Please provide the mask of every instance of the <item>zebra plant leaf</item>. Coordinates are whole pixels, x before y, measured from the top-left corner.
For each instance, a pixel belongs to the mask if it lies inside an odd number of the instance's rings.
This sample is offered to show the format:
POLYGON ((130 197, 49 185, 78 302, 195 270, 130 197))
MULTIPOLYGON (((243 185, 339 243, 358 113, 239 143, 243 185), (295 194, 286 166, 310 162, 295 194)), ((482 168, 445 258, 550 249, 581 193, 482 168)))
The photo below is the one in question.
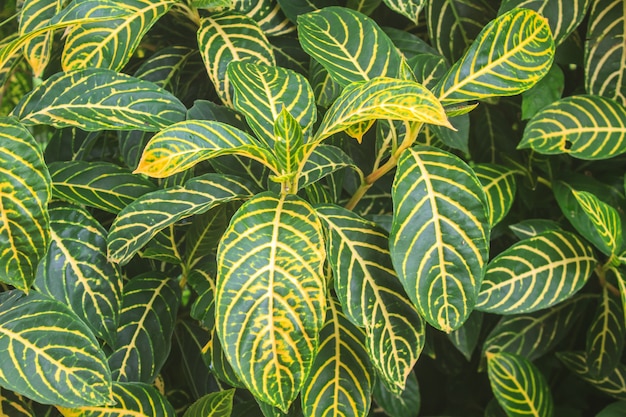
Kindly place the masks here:
POLYGON ((626 105, 626 85, 624 78, 626 67, 626 46, 621 40, 626 34, 626 6, 621 0, 597 0, 592 3, 586 35, 584 64, 585 74, 585 88, 587 93, 606 97, 614 100, 622 105, 626 105))
POLYGON ((592 248, 573 233, 561 231, 549 231, 516 243, 495 257, 488 265, 475 308, 481 311, 499 314, 515 314, 528 313, 549 307, 567 299, 581 289, 597 264, 592 248))
MULTIPOLYGON (((51 18, 55 16, 60 10, 62 6, 62 1, 58 0, 28 0, 23 3, 19 17, 19 34, 23 35, 40 28, 48 24, 51 18)), ((46 67, 50 59, 53 33, 50 31, 39 36, 27 42, 23 49, 23 53, 35 77, 41 78, 46 67)))
POLYGON ((351 158, 341 148, 331 145, 321 144, 316 146, 311 154, 305 162, 300 173, 298 188, 302 189, 309 185, 314 183, 340 169, 345 168, 351 168, 362 176, 362 173, 351 158))
POLYGON ((104 356, 92 332, 71 309, 64 304, 34 291, 26 295, 17 289, 0 294, 0 352, 4 359, 0 363, 0 385, 43 404, 53 404, 65 407, 87 406, 91 405, 96 406, 109 403, 111 392, 111 375, 104 356), (56 378, 48 377, 56 374, 56 378))
POLYGON ((36 417, 32 408, 32 405, 30 400, 23 396, 15 393, 9 390, 0 388, 0 408, 6 416, 19 417, 36 417))
POLYGON ((183 417, 230 417, 232 412, 235 389, 229 389, 223 391, 213 392, 205 395, 192 404, 184 413, 183 417))
POLYGON ((302 75, 287 69, 259 64, 244 62, 233 62, 228 67, 228 78, 234 90, 234 108, 244 114, 248 123, 255 133, 257 138, 270 148, 273 148, 276 140, 274 133, 274 124, 283 109, 287 110, 298 122, 306 136, 311 135, 311 129, 316 120, 317 116, 313 92, 308 82, 302 75))
POLYGON ((413 81, 388 78, 375 78, 368 81, 355 82, 344 89, 341 94, 325 114, 315 136, 316 142, 333 134, 347 129, 358 123, 362 123, 376 119, 390 119, 433 124, 452 128, 440 103, 425 87, 413 81))
POLYGON ((557 352, 556 355, 561 362, 572 372, 585 381, 591 384, 599 390, 619 400, 626 400, 626 365, 620 364, 606 377, 599 379, 592 376, 589 371, 587 358, 585 352, 575 351, 567 351, 565 352, 557 352))
POLYGON ((35 287, 39 291, 69 306, 88 325, 95 335, 112 345, 115 340, 122 295, 122 278, 117 266, 109 261, 106 256, 106 230, 85 210, 75 205, 60 205, 50 209, 51 225, 51 243, 46 255, 39 264, 35 287))
POLYGON ((493 393, 501 407, 505 410, 508 416, 534 416, 551 417, 554 413, 554 406, 550 388, 545 378, 537 368, 529 361, 523 357, 508 353, 501 352, 487 354, 488 373, 493 393))
MULTIPOLYGON (((91 68, 103 68, 120 71, 130 59, 142 40, 144 35, 162 15, 166 13, 175 1, 171 0, 152 1, 148 0, 129 0, 115 5, 125 10, 125 15, 118 19, 113 19, 104 22, 90 23, 72 26, 66 35, 65 46, 61 60, 63 71, 79 70, 91 68)), ((87 17, 93 13, 93 9, 85 11, 87 17)), ((107 10, 100 10, 102 14, 107 10)))
POLYGON ((156 187, 152 182, 139 175, 134 175, 128 170, 111 163, 103 162, 68 161, 48 164, 52 183, 52 189, 54 197, 79 204, 97 208, 112 213, 117 213, 129 204, 148 192, 155 191, 156 187))
POLYGON ((375 375, 370 363, 369 357, 365 348, 365 335, 363 331, 352 324, 344 315, 338 302, 332 299, 328 306, 326 321, 320 332, 320 342, 317 354, 310 373, 304 385, 302 393, 302 408, 305 416, 320 417, 330 415, 342 415, 360 417, 367 417, 370 406, 373 384, 375 375))
POLYGON ((0 253, 0 281, 26 291, 34 280, 38 261, 44 256, 50 239, 47 205, 51 198, 51 181, 39 145, 29 131, 14 119, 2 117, 0 121, 0 182, 2 186, 2 203, 0 207, 0 245, 3 249, 0 253))
POLYGON ((238 12, 227 10, 202 19, 197 35, 198 45, 209 76, 224 104, 233 108, 232 94, 227 71, 228 64, 234 61, 243 61, 271 66, 275 66, 275 61, 272 48, 264 33, 253 19, 238 12))
POLYGON ((254 20, 265 34, 270 37, 277 37, 292 32, 296 29, 283 12, 277 0, 264 0, 260 2, 248 0, 244 1, 234 1, 234 9, 246 15, 254 20))
POLYGON ((190 180, 182 187, 173 188, 155 191, 144 195, 130 204, 118 214, 109 231, 108 238, 108 251, 110 259, 121 264, 126 263, 161 230, 188 216, 203 213, 218 205, 228 202, 248 198, 255 194, 256 188, 251 182, 236 177, 210 173, 190 180), (152 213, 152 217, 145 217, 146 212, 152 213))
POLYGON ((311 369, 318 344, 318 335, 323 323, 326 306, 326 287, 323 269, 325 255, 321 225, 312 207, 305 201, 293 195, 276 195, 266 192, 257 195, 240 207, 231 220, 230 225, 219 244, 216 301, 216 315, 217 331, 226 355, 236 374, 256 398, 285 412, 303 387, 306 377, 311 369))
POLYGON ((327 232, 327 245, 328 259, 333 273, 336 292, 346 315, 354 324, 364 328, 367 336, 366 345, 370 357, 382 380, 392 393, 399 394, 404 390, 406 380, 417 360, 425 342, 425 326, 405 293, 393 270, 388 248, 388 236, 385 231, 349 210, 334 205, 319 205, 316 210, 327 232))
POLYGON ((433 90, 444 105, 448 105, 468 101, 484 99, 490 97, 516 95, 530 88, 548 72, 553 60, 555 47, 547 20, 530 9, 513 9, 497 18, 486 25, 461 59, 454 64, 433 90), (509 75, 515 73, 515 78, 509 75))
POLYGON ((420 390, 416 374, 412 371, 407 379, 406 387, 400 395, 396 395, 389 391, 379 379, 376 382, 374 388, 374 400, 379 407, 383 409, 388 416, 397 417, 418 417, 421 406, 421 397, 420 390))
POLYGON ((448 333, 460 327, 470 314, 477 299, 484 272, 484 265, 488 258, 489 239, 488 216, 483 188, 473 171, 458 157, 436 148, 420 146, 406 150, 400 157, 392 189, 394 209, 392 228, 390 235, 390 247, 393 264, 407 293, 421 315, 433 326, 448 333))
POLYGON ((384 0, 384 3, 392 10, 406 17, 412 21, 417 24, 419 20, 419 16, 422 9, 426 4, 426 0, 384 0))
POLYGON ((479 339, 482 327, 484 314, 478 311, 474 311, 460 328, 447 335, 449 339, 454 345, 463 355, 467 361, 471 361, 472 356, 479 339))
POLYGON ((356 11, 340 7, 325 7, 324 9, 311 12, 298 17, 298 32, 301 45, 306 52, 326 69, 334 80, 344 87, 353 82, 368 80, 378 77, 386 77, 404 79, 411 79, 410 71, 402 55, 389 38, 373 20, 356 11), (328 30, 335 27, 340 28, 350 28, 350 30, 328 30))
POLYGON ((157 133, 146 145, 135 173, 145 174, 157 178, 164 178, 191 168, 199 162, 222 155, 241 155, 263 163, 277 174, 280 172, 279 164, 269 150, 263 147, 259 141, 237 128, 221 122, 201 120, 187 120, 173 125, 157 133))
POLYGON ((503 219, 510 209, 514 201, 516 192, 516 186, 515 175, 519 171, 493 164, 478 164, 472 168, 483 187, 487 198, 487 202, 489 209, 489 223, 492 227, 503 219))
POLYGON ((115 380, 119 382, 137 382, 152 383, 167 359, 171 346, 171 341, 180 299, 180 289, 177 282, 160 273, 149 272, 133 278, 124 285, 122 308, 114 351, 109 357, 108 362, 115 380))
POLYGON ((599 96, 585 95, 564 98, 545 107, 535 115, 525 127, 522 141, 518 144, 519 149, 529 148, 546 155, 567 154, 580 159, 591 160, 606 159, 626 152, 626 108, 611 99, 599 96))
POLYGON ((170 417, 175 415, 174 409, 168 401, 154 386, 143 383, 126 383, 114 382, 112 388, 112 396, 114 404, 110 405, 90 406, 73 408, 57 407, 64 417, 110 417, 125 416, 148 417, 170 417))
POLYGON ((109 70, 92 68, 56 74, 47 79, 23 97, 11 114, 27 125, 47 124, 58 128, 67 127, 76 127, 86 131, 93 131, 109 129, 116 130, 133 130, 156 131, 184 119, 186 110, 184 105, 174 96, 152 83, 109 70))

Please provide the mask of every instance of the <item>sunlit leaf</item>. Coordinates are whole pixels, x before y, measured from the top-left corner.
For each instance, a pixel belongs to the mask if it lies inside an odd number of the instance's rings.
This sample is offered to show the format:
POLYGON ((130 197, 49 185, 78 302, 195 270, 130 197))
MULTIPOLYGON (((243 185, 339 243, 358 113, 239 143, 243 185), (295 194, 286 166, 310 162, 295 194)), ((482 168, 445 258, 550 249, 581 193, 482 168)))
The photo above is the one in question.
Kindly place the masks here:
MULTIPOLYGON (((59 0, 29 0, 22 3, 19 19, 19 34, 22 35, 47 25, 53 16, 60 11, 63 2, 59 0)), ((50 59, 53 33, 49 32, 41 35, 27 42, 24 48, 24 55, 33 72, 33 76, 41 78, 46 67, 50 59)))
POLYGON ((426 0, 384 0, 384 3, 392 10, 406 17, 412 21, 417 24, 419 20, 419 16, 422 9, 426 4, 426 0))

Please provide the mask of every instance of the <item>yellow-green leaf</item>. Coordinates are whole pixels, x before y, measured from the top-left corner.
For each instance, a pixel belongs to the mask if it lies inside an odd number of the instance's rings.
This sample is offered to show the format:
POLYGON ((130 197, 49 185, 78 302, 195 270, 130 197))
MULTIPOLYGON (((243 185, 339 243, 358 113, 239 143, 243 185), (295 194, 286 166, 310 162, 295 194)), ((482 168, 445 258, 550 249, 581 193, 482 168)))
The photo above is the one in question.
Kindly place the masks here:
MULTIPOLYGON (((48 24, 50 19, 61 10, 62 0, 25 0, 20 11, 19 26, 19 34, 23 35, 42 27, 48 24)), ((24 47, 24 55, 33 72, 33 76, 41 78, 46 67, 50 59, 50 55, 52 44, 52 30, 28 41, 24 47)))
POLYGON ((227 389, 229 390, 220 391, 207 394, 193 403, 184 413, 183 417, 231 417, 231 414, 233 406, 233 398, 235 393, 235 389, 227 389))

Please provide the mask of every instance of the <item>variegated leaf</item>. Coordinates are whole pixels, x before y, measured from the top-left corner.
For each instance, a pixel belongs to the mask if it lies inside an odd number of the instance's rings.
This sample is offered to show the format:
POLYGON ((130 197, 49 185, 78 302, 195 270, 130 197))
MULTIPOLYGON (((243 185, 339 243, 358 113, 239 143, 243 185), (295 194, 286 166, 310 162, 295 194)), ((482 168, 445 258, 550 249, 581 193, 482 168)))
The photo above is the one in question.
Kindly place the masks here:
POLYGON ((373 383, 375 374, 371 366, 369 357, 365 348, 365 335, 363 331, 352 324, 343 314, 338 302, 331 300, 328 307, 326 321, 320 332, 320 342, 317 354, 310 373, 304 385, 302 393, 302 406, 304 415, 314 417, 322 417, 330 415, 345 416, 366 417, 370 407, 373 383))
POLYGON ((506 215, 514 202, 516 190, 516 183, 514 175, 519 173, 518 171, 498 165, 492 164, 479 164, 472 167, 474 172, 481 183, 485 192, 489 209, 489 223, 492 227, 501 221, 506 215))
POLYGON ((418 146, 406 151, 400 156, 392 190, 394 214, 390 240, 390 246, 393 264, 405 289, 421 315, 433 326, 448 333, 460 327, 470 314, 477 299, 484 272, 484 265, 488 259, 489 239, 489 224, 484 191, 473 171, 458 157, 437 148, 418 146))
POLYGON ((171 340, 180 300, 180 287, 176 281, 162 274, 155 272, 149 272, 133 278, 124 285, 122 306, 116 340, 113 346, 113 353, 108 357, 108 362, 115 380, 119 382, 136 382, 153 383, 169 354, 171 346, 171 340))
POLYGON ((184 413, 183 417, 230 417, 232 412, 235 388, 226 390, 210 393, 195 401, 184 413))
POLYGON ((264 33, 253 19, 237 12, 231 11, 226 11, 214 14, 201 20, 197 37, 201 55, 206 67, 208 74, 224 104, 232 108, 233 104, 227 70, 228 64, 233 61, 243 61, 271 66, 275 65, 275 61, 272 48, 264 33))
POLYGON ((452 128, 439 101, 423 86, 413 81, 388 78, 375 78, 368 81, 356 82, 346 87, 325 114, 315 136, 316 142, 333 134, 347 129, 355 124, 377 119, 387 119, 434 124, 452 128))
POLYGON ((525 127, 522 141, 518 144, 519 149, 529 148, 543 154, 568 154, 574 157, 587 160, 606 159, 626 152, 626 109, 621 105, 610 99, 599 96, 585 95, 578 95, 562 99, 544 108, 535 115, 525 127))
POLYGON ((327 70, 332 78, 342 86, 358 81, 369 80, 376 77, 386 77, 404 79, 411 79, 410 71, 403 56, 396 48, 388 37, 373 20, 358 12, 343 7, 326 7, 319 10, 298 16, 298 32, 300 41, 304 50, 327 70), (341 30, 333 30, 329 28, 341 28, 341 30), (376 53, 371 53, 373 47, 376 53))
POLYGON ((144 194, 155 190, 156 186, 150 181, 139 175, 134 175, 128 170, 111 163, 103 162, 69 161, 49 164, 50 175, 52 180, 52 189, 54 197, 68 201, 93 207, 109 212, 117 213, 129 204, 144 194))
POLYGON ((313 363, 318 344, 318 335, 323 323, 326 304, 326 288, 323 269, 325 255, 321 225, 312 207, 303 200, 293 195, 277 195, 267 192, 257 195, 240 207, 231 220, 230 224, 219 245, 216 302, 216 314, 217 332, 225 350, 225 354, 237 375, 256 398, 286 412, 301 389, 313 363))
POLYGON ((292 22, 296 23, 297 19, 300 15, 327 7, 336 5, 336 1, 332 0, 277 0, 283 12, 292 22))
POLYGON ((15 393, 10 390, 0 388, 0 410, 5 416, 18 417, 37 417, 34 413, 31 402, 30 400, 23 396, 15 393))
POLYGON ((433 90, 444 105, 483 99, 490 97, 516 95, 530 88, 548 72, 552 64, 555 48, 550 29, 546 20, 530 9, 514 9, 497 18, 486 25, 461 59, 455 63, 433 90))
POLYGON ((347 317, 355 324, 365 328, 367 337, 366 344, 371 360, 385 384, 391 392, 399 395, 404 389, 407 377, 412 370, 425 343, 425 325, 403 290, 392 267, 388 247, 388 236, 386 232, 367 220, 363 219, 349 210, 333 205, 316 206, 316 210, 327 231, 327 244, 328 258, 334 277, 335 289, 347 317))
POLYGON ((171 417, 175 415, 174 409, 165 397, 153 386, 143 383, 126 383, 114 382, 112 396, 114 404, 110 405, 91 406, 76 408, 71 408, 57 407, 64 417, 163 417, 171 417))
POLYGON ((274 124, 283 109, 287 110, 297 121, 304 132, 305 138, 311 134, 311 129, 317 118, 314 96, 311 87, 302 75, 290 70, 258 64, 243 62, 234 62, 228 66, 227 74, 234 91, 233 107, 245 115, 246 119, 258 138, 269 148, 273 148, 276 141, 274 129, 274 124))
POLYGON ((608 268, 606 272, 606 276, 610 281, 612 283, 616 283, 620 293, 621 297, 622 304, 622 308, 624 312, 623 323, 626 323, 626 273, 623 268, 613 266, 608 268))
POLYGON ((0 385, 43 404, 53 404, 66 407, 106 404, 110 402, 111 388, 111 374, 102 351, 92 332, 69 307, 40 293, 32 291, 28 296, 17 289, 0 294, 0 353, 4 359, 0 363, 0 385))
POLYGON ((562 231, 563 229, 559 223, 555 221, 546 219, 528 219, 508 226, 513 233, 520 240, 536 236, 544 232, 551 231, 562 231))
POLYGON ((575 234, 563 231, 549 231, 516 243, 495 257, 488 265, 475 309, 487 312, 501 314, 513 314, 528 313, 549 307, 570 297, 582 288, 591 274, 597 262, 591 247, 575 234))
POLYGON ((473 311, 463 325, 458 329, 447 335, 452 344, 458 349, 468 361, 470 361, 474 352, 480 336, 482 327, 484 314, 478 311, 473 311))
POLYGON ((342 90, 342 86, 332 78, 327 70, 318 62, 314 60, 311 60, 309 70, 309 81, 312 87, 316 102, 321 107, 326 108, 330 106, 334 100, 338 97, 342 90))
POLYGON ((303 151, 304 137, 302 128, 297 120, 291 115, 287 109, 283 108, 276 119, 273 128, 274 132, 273 143, 274 154, 280 165, 281 169, 281 176, 277 177, 270 177, 273 181, 277 181, 281 184, 284 191, 288 192, 297 187, 297 181, 296 176, 301 162, 303 158, 303 151))
POLYGON ((283 12, 277 0, 233 0, 233 9, 246 15, 255 21, 266 36, 278 37, 295 31, 295 27, 283 12))
POLYGON ((187 270, 192 271, 195 265, 207 257, 215 256, 217 252, 217 247, 220 239, 226 229, 231 215, 234 210, 226 205, 219 205, 205 213, 195 216, 185 236, 185 246, 184 259, 187 270))
POLYGON ((557 352, 556 356, 563 362, 568 369, 581 378, 592 385, 599 390, 619 400, 626 400, 626 365, 620 364, 607 376, 603 378, 595 378, 590 375, 585 352, 568 351, 566 352, 557 352))
POLYGON ((44 256, 50 239, 47 206, 51 198, 51 181, 39 145, 28 130, 12 118, 2 117, 0 121, 0 182, 2 186, 2 196, 0 205, 0 281, 27 291, 34 279, 38 261, 44 256))
POLYGON ((351 168, 362 176, 361 172, 354 162, 341 148, 331 145, 320 144, 316 146, 313 151, 307 159, 302 167, 299 177, 298 189, 302 189, 309 185, 314 183, 340 169, 345 168, 351 168))
POLYGON ((77 127, 83 130, 90 131, 110 129, 115 130, 133 130, 156 131, 184 119, 186 108, 176 97, 152 83, 106 69, 86 69, 64 73, 57 73, 35 88, 20 101, 11 114, 16 117, 23 123, 28 125, 47 124, 58 128, 67 127, 77 127))
POLYGON ((157 233, 169 225, 189 216, 203 213, 218 205, 231 201, 244 199, 253 196, 257 190, 251 182, 236 177, 210 173, 190 180, 182 187, 160 190, 146 194, 133 202, 120 212, 111 226, 108 236, 108 251, 110 259, 121 264, 125 264, 157 233))
POLYGON ((585 50, 585 85, 587 93, 606 97, 614 100, 624 106, 626 105, 626 84, 624 80, 626 73, 626 46, 622 40, 626 34, 626 4, 621 0, 594 0, 591 8, 586 35, 585 50))
MULTIPOLYGON (((23 35, 47 25, 52 17, 60 11, 62 4, 62 0, 28 0, 23 2, 19 17, 19 34, 23 35)), ((42 78, 43 73, 50 59, 53 32, 51 31, 35 38, 27 42, 24 48, 23 53, 28 63, 32 70, 34 77, 42 78)))
POLYGON ((417 378, 414 371, 408 375, 406 386, 404 390, 400 395, 396 395, 388 390, 384 384, 377 378, 374 388, 374 400, 377 406, 383 409, 386 414, 391 417, 416 417, 419 415, 421 406, 421 394, 417 378))
POLYGON ((417 24, 419 20, 419 16, 422 9, 425 6, 427 2, 426 0, 384 0, 384 3, 392 10, 406 17, 412 21, 417 24))
POLYGON ((277 174, 281 173, 279 165, 275 158, 267 148, 263 147, 259 141, 237 128, 221 122, 202 120, 190 120, 177 123, 157 133, 146 145, 135 173, 141 173, 157 178, 163 178, 188 169, 202 161, 222 155, 242 155, 261 162, 277 174))
POLYGON ((554 413, 554 405, 549 386, 545 378, 537 368, 529 361, 523 357, 508 353, 501 352, 487 354, 489 380, 494 394, 498 402, 508 415, 517 417, 525 416, 552 417, 554 413))

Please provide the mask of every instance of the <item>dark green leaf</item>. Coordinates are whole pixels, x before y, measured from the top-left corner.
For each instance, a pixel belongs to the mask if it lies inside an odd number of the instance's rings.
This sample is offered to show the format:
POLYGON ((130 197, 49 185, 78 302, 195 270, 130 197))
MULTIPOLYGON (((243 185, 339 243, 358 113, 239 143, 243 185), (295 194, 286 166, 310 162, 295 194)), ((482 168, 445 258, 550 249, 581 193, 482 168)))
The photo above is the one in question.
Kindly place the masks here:
POLYGON ((233 399, 235 392, 234 388, 229 390, 221 391, 208 394, 204 396, 192 404, 184 413, 183 417, 230 417, 231 415, 233 403, 233 399))
POLYGON ((590 375, 585 352, 569 352, 561 352, 557 353, 557 357, 563 362, 568 369, 581 378, 592 385, 599 390, 619 400, 626 400, 626 366, 620 364, 607 376, 601 379, 595 378, 590 375))

